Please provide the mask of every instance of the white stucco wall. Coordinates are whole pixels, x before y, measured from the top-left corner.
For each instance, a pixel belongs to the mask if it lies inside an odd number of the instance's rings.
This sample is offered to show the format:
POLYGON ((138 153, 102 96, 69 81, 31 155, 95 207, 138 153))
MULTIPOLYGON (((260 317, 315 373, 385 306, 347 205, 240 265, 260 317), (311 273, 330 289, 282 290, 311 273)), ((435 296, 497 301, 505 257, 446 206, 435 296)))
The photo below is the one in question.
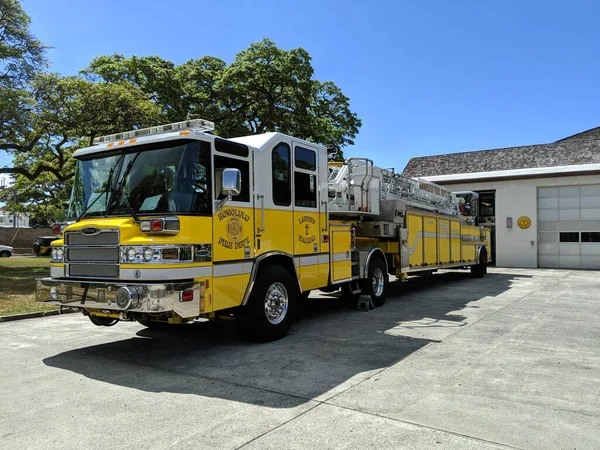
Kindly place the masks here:
MULTIPOLYGON (((458 191, 469 190, 476 191, 495 190, 496 234, 496 264, 500 267, 513 267, 534 268, 538 266, 537 257, 537 187, 560 186, 587 184, 600 184, 600 175, 587 175, 585 176, 576 176, 529 179, 509 181, 495 181, 446 185, 452 191, 458 191), (528 216, 532 222, 531 228, 524 230, 518 227, 517 220, 521 216, 528 216), (512 217, 513 227, 507 228, 507 217, 512 217)), ((443 181, 436 182, 443 185, 443 181)))

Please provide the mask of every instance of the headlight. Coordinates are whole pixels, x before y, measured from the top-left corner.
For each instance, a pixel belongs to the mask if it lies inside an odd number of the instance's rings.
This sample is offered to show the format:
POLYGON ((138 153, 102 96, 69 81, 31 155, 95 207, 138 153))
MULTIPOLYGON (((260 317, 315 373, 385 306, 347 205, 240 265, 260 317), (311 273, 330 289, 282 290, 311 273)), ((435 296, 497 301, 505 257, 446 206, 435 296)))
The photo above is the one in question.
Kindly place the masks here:
POLYGON ((174 246, 170 245, 144 246, 125 246, 120 248, 120 259, 121 263, 149 263, 153 264, 197 262, 210 262, 212 258, 211 244, 198 244, 196 245, 188 245, 174 246))
POLYGON ((148 262, 152 260, 153 254, 153 252, 151 248, 144 248, 143 252, 143 256, 144 260, 148 262))
POLYGON ((58 262, 63 260, 64 256, 64 251, 63 247, 53 247, 51 251, 51 261, 54 262, 58 262))

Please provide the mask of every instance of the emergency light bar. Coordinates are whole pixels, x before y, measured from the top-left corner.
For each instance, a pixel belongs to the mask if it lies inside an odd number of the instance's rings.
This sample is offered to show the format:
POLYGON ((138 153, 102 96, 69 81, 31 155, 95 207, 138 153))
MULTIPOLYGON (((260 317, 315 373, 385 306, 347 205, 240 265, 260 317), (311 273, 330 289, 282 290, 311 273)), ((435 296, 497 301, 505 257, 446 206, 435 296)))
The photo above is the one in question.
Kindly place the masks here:
POLYGON ((180 122, 128 131, 94 138, 93 145, 130 139, 145 136, 184 130, 193 130, 206 132, 215 130, 215 126, 213 122, 201 119, 193 119, 180 122))

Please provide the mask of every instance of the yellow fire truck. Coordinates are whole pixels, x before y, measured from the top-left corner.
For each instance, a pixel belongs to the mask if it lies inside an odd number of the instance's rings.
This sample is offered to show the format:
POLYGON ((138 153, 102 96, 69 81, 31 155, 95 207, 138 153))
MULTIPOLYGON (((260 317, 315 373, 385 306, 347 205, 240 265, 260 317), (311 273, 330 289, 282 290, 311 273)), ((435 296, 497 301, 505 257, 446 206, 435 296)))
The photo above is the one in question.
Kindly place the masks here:
POLYGON ((488 230, 471 225, 470 219, 460 213, 465 201, 436 184, 410 179, 378 167, 369 159, 350 158, 343 163, 329 162, 327 148, 280 133, 268 133, 225 140, 210 133, 215 128, 211 122, 198 119, 100 137, 89 147, 77 150, 73 156, 78 160, 69 209, 70 222, 63 230, 62 238, 52 243, 50 277, 37 280, 37 301, 79 310, 96 325, 109 326, 121 321, 136 321, 148 327, 182 323, 201 318, 235 317, 242 330, 252 338, 265 341, 280 338, 288 331, 300 302, 315 288, 330 292, 338 289, 365 308, 381 306, 385 301, 389 275, 405 280, 409 275, 428 274, 442 268, 470 269, 474 277, 484 277, 490 256, 488 230))

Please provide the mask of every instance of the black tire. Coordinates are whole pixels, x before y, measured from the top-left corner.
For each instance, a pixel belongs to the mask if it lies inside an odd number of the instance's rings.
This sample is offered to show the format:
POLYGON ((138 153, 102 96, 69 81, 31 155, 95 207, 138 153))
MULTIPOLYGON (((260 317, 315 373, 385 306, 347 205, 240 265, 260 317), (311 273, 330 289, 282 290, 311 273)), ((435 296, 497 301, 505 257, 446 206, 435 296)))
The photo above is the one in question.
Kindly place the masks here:
POLYGON ((282 338, 288 332, 296 313, 296 303, 297 291, 293 280, 289 272, 281 266, 270 265, 262 269, 259 274, 247 305, 240 308, 236 316, 236 321, 243 334, 254 341, 265 342, 273 341, 282 338), (271 309, 267 313, 267 299, 268 293, 270 297, 271 309))
POLYGON ((311 291, 312 290, 309 290, 302 292, 302 296, 303 300, 307 300, 309 298, 311 291))
POLYGON ((475 265, 471 266, 471 276, 474 278, 482 278, 486 275, 487 271, 487 252, 483 249, 480 254, 479 263, 475 265))
POLYGON ((6 258, 11 257, 11 252, 9 251, 1 251, 0 253, 0 257, 6 258))
POLYGON ((116 319, 108 317, 101 317, 91 316, 90 314, 89 318, 92 323, 97 326, 112 326, 119 322, 119 319, 116 319))
POLYGON ((361 281, 360 285, 363 295, 369 295, 375 307, 381 307, 385 302, 388 288, 389 278, 387 271, 385 262, 380 257, 376 257, 370 262, 369 266, 368 277, 361 281))

